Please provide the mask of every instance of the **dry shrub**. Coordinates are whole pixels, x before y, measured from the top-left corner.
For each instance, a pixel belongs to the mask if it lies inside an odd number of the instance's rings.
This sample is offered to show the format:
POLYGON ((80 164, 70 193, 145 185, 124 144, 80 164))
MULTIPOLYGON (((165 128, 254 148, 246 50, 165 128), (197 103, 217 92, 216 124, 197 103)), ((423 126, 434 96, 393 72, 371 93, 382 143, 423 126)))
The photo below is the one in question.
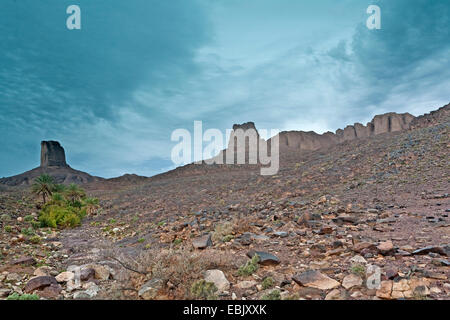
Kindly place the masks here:
POLYGON ((215 229, 212 235, 212 239, 214 243, 221 242, 222 242, 225 236, 232 235, 234 231, 234 227, 233 223, 227 221, 222 223, 218 223, 215 227, 215 229))
POLYGON ((237 217, 233 219, 233 232, 236 234, 240 234, 251 231, 252 229, 251 223, 256 221, 254 217, 237 217))
POLYGON ((243 217, 239 216, 235 217, 230 221, 223 222, 216 224, 215 228, 212 234, 212 239, 214 243, 223 242, 226 236, 235 235, 239 235, 252 230, 253 228, 251 223, 255 222, 255 217, 243 217))
POLYGON ((211 249, 200 251, 190 251, 186 247, 177 248, 145 251, 136 261, 147 274, 146 276, 130 272, 130 276, 133 286, 138 290, 145 281, 156 278, 161 279, 166 284, 167 296, 176 299, 194 299, 190 290, 193 283, 198 280, 203 278, 203 272, 212 269, 219 269, 225 272, 234 268, 234 256, 228 253, 211 249))

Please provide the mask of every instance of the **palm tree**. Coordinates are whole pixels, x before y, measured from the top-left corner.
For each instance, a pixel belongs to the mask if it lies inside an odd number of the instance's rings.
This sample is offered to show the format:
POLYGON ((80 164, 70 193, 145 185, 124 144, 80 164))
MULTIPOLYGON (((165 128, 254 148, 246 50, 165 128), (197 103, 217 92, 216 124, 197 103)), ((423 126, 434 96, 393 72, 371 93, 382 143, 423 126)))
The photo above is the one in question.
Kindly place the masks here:
POLYGON ((70 184, 67 188, 65 192, 67 197, 72 203, 73 204, 77 201, 81 200, 85 195, 84 191, 75 184, 70 184))
POLYGON ((62 184, 55 184, 52 189, 52 192, 56 193, 63 194, 66 189, 66 186, 62 184))
POLYGON ((50 175, 46 174, 42 174, 42 175, 36 178, 32 186, 32 192, 36 194, 37 195, 42 195, 43 199, 43 202, 45 205, 47 196, 51 196, 54 183, 53 179, 50 175))

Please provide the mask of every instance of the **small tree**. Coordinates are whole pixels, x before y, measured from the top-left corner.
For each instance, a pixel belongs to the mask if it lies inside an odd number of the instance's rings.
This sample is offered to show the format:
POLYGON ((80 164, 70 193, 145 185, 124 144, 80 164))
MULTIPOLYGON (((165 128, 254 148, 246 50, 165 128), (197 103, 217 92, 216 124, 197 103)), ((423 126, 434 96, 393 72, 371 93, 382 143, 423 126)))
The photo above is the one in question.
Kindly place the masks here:
POLYGON ((67 188, 65 192, 66 196, 71 203, 74 204, 78 201, 85 197, 85 192, 75 184, 70 184, 67 188))
POLYGON ((37 195, 42 195, 43 199, 43 202, 45 205, 47 197, 52 195, 52 190, 54 185, 54 181, 52 177, 50 175, 46 174, 42 174, 42 175, 36 178, 32 186, 32 192, 37 195))

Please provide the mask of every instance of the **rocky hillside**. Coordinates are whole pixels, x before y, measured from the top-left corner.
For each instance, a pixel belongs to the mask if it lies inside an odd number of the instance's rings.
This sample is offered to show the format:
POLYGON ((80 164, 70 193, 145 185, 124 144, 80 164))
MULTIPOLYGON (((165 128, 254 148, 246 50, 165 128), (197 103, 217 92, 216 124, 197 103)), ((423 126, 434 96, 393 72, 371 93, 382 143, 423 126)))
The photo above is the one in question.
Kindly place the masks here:
POLYGON ((282 154, 280 171, 274 176, 261 176, 257 166, 191 165, 129 185, 94 182, 88 192, 101 199, 101 209, 97 215, 87 216, 79 228, 60 230, 39 229, 34 231, 42 240, 35 243, 28 229, 31 222, 37 219, 36 200, 28 192, 0 192, 1 223, 0 246, 2 256, 0 271, 0 295, 4 297, 16 293, 33 293, 49 299, 244 299, 369 300, 386 299, 427 299, 448 300, 450 295, 450 217, 450 181, 449 176, 450 118, 447 106, 437 112, 412 120, 407 130, 395 131, 391 121, 390 131, 361 139, 352 139, 317 150, 295 149, 282 154))

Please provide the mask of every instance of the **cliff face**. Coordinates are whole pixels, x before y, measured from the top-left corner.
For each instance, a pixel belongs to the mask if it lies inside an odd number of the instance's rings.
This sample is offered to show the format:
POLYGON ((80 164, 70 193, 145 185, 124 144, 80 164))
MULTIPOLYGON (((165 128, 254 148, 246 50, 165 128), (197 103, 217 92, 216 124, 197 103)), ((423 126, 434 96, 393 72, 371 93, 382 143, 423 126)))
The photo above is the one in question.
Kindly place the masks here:
MULTIPOLYGON (((325 149, 342 142, 347 141, 366 138, 377 135, 392 132, 397 132, 407 130, 411 128, 411 124, 416 118, 412 115, 408 113, 401 114, 393 113, 388 113, 375 116, 365 127, 362 123, 357 123, 348 126, 343 129, 338 129, 335 133, 329 132, 322 134, 318 134, 312 131, 307 132, 303 131, 286 131, 280 132, 278 136, 280 152, 289 152, 289 150, 300 150, 311 151, 324 148, 325 149)), ((249 130, 255 130, 257 138, 256 141, 260 141, 261 139, 253 122, 249 122, 242 124, 237 124, 233 125, 233 131, 230 137, 228 148, 222 151, 217 157, 223 158, 226 153, 232 147, 232 141, 236 142, 235 137, 235 131, 240 129, 246 132, 249 130)), ((245 141, 245 149, 237 150, 236 143, 234 145, 235 159, 240 152, 245 152, 245 158, 248 159, 248 155, 249 147, 248 143, 250 140, 245 141)), ((270 149, 271 140, 269 138, 268 143, 270 149)))
POLYGON ((55 141, 41 141, 41 162, 40 166, 43 167, 55 166, 58 167, 67 167, 64 148, 60 144, 59 142, 55 141))
POLYGON ((372 121, 365 126, 359 123, 345 127, 344 129, 339 129, 335 132, 337 133, 327 132, 323 134, 318 134, 314 132, 294 131, 282 132, 279 134, 280 150, 287 150, 291 149, 302 150, 315 150, 323 148, 327 148, 333 145, 346 141, 363 138, 390 132, 395 132, 408 130, 415 117, 408 113, 401 114, 393 113, 387 113, 385 114, 375 116, 372 121))

